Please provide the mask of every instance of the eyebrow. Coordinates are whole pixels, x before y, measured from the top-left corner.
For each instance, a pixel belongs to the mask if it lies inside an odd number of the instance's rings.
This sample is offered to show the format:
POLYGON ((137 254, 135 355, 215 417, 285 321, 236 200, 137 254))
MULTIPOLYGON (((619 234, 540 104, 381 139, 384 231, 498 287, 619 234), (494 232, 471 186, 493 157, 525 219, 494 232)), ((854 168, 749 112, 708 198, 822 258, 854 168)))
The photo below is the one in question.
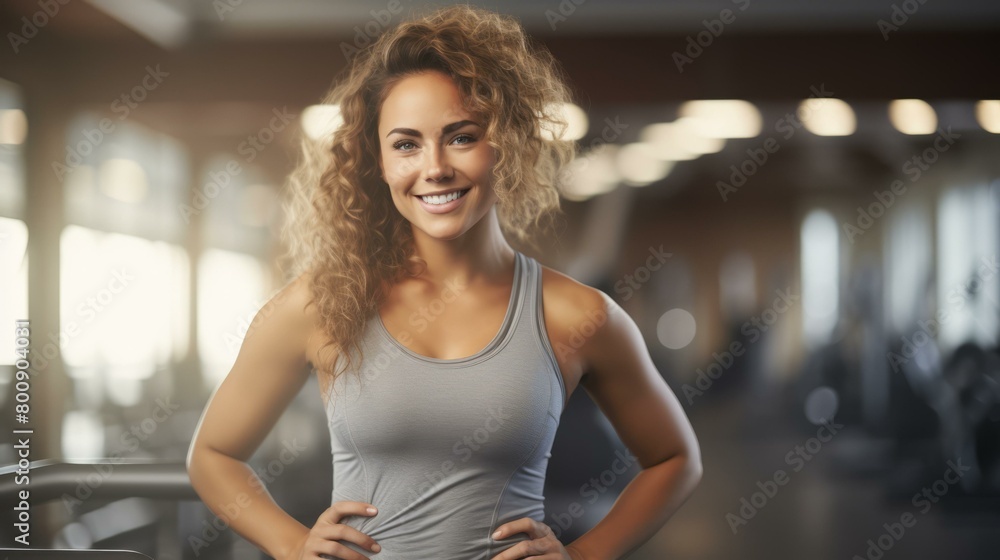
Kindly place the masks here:
MULTIPOLYGON (((463 120, 446 125, 442 130, 442 134, 447 134, 470 124, 480 126, 478 123, 470 120, 463 120)), ((408 128, 395 128, 387 133, 387 137, 394 133, 399 133, 418 137, 422 137, 421 132, 408 128)))

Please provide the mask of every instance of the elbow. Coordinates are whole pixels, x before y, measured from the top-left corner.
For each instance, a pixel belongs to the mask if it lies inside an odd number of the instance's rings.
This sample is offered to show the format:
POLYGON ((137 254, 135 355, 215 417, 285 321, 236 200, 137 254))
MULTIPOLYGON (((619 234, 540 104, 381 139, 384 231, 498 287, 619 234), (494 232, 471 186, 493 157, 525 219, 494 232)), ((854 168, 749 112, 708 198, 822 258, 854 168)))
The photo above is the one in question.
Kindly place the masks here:
POLYGON ((211 453, 211 448, 206 446, 204 442, 198 438, 197 433, 193 438, 188 448, 185 460, 186 469, 190 478, 195 476, 203 467, 207 454, 211 453))
POLYGON ((186 454, 185 463, 186 469, 190 475, 192 469, 195 465, 196 461, 200 458, 201 452, 201 444, 197 430, 193 435, 186 454))
POLYGON ((701 452, 700 447, 696 439, 688 445, 686 450, 680 455, 683 462, 683 472, 692 492, 700 484, 704 472, 701 452))
POLYGON ((200 448, 196 444, 196 439, 189 446, 185 460, 185 467, 190 479, 197 467, 198 460, 200 459, 201 452, 200 448))
POLYGON ((686 469, 692 490, 696 488, 701 482, 703 475, 703 464, 699 454, 695 454, 694 456, 689 456, 686 462, 686 469))
POLYGON ((194 460, 196 449, 193 442, 188 448, 185 460, 185 467, 190 476, 194 460))

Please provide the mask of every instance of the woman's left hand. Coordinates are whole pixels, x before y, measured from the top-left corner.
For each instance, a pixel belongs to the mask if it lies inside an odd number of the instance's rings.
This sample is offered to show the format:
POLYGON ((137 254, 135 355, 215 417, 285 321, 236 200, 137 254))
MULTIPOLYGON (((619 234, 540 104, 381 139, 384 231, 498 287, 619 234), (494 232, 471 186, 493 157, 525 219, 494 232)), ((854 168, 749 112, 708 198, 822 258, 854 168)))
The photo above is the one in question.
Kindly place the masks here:
POLYGON ((494 540, 501 540, 517 533, 527 533, 530 540, 524 540, 495 556, 490 560, 517 560, 527 558, 542 560, 582 560, 582 557, 571 545, 564 547, 547 524, 525 517, 502 525, 497 530, 500 536, 493 536, 494 540))

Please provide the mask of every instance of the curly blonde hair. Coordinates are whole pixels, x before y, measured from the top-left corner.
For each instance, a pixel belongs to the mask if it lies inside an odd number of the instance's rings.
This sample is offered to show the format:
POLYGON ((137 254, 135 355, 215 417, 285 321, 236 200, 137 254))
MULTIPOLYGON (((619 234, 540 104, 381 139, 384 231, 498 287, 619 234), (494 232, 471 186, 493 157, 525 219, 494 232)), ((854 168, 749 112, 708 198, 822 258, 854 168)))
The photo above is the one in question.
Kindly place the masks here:
MULTIPOLYGON (((323 100, 324 104, 339 105, 342 124, 325 144, 301 135, 301 156, 286 183, 285 222, 282 232, 289 248, 285 256, 293 277, 308 273, 311 298, 328 341, 346 360, 343 371, 351 367, 351 347, 361 352, 359 341, 368 319, 378 310, 393 283, 405 275, 417 276, 417 267, 427 264, 414 254, 411 224, 399 213, 380 174, 377 127, 380 108, 392 86, 407 76, 432 69, 450 76, 462 94, 467 110, 485 121, 485 137, 498 154, 493 174, 498 216, 503 232, 535 248, 530 233, 552 223, 546 219, 561 213, 557 182, 561 171, 575 157, 576 143, 561 136, 567 125, 558 108, 572 99, 561 68, 549 51, 533 43, 515 19, 465 4, 439 9, 392 28, 355 56, 323 100)), ((318 371, 336 378, 332 365, 312 364, 318 371)))

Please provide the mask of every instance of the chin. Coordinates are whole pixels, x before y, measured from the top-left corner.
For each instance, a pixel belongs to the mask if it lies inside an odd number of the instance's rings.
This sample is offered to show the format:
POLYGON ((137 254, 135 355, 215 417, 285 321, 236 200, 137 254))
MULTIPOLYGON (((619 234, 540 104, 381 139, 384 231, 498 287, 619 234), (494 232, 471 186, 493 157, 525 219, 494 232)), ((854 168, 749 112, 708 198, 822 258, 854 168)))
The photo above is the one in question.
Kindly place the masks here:
POLYGON ((425 230, 426 234, 436 239, 447 241, 455 239, 461 236, 465 233, 465 230, 457 230, 450 228, 444 231, 429 231, 425 230))

